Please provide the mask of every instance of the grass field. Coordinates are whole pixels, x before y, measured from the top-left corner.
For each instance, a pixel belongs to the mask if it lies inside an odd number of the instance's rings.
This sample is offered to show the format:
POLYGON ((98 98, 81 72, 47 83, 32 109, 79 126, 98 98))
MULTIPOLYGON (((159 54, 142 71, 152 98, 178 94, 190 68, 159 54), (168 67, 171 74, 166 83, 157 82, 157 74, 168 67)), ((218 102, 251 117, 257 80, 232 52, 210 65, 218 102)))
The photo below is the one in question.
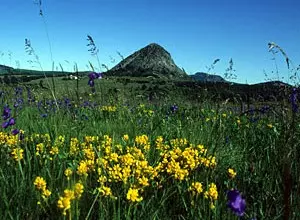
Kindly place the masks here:
POLYGON ((244 112, 240 112, 239 103, 213 101, 208 94, 200 99, 194 99, 192 95, 171 86, 172 82, 155 85, 153 80, 146 79, 133 83, 112 78, 94 79, 94 87, 88 86, 88 76, 76 80, 64 80, 60 77, 44 79, 43 88, 38 80, 18 85, 1 86, 0 101, 2 126, 0 130, 0 194, 1 198, 0 215, 1 219, 238 219, 300 219, 299 141, 300 129, 296 101, 289 102, 289 94, 281 103, 261 103, 244 112))

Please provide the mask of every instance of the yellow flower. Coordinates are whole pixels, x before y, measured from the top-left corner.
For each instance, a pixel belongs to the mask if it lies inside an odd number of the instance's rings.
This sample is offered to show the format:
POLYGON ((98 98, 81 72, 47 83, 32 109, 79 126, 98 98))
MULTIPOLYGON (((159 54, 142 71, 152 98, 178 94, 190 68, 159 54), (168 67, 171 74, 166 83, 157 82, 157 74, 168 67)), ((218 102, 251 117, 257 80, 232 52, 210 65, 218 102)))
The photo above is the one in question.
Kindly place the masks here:
POLYGON ((89 175, 87 174, 88 170, 88 163, 87 165, 86 161, 80 161, 79 166, 77 168, 77 174, 80 175, 89 175))
POLYGON ((116 153, 111 153, 110 156, 109 160, 112 161, 118 162, 118 154, 116 153))
POLYGON ((140 195, 139 194, 137 189, 130 188, 127 193, 127 200, 131 201, 132 202, 138 202, 142 201, 143 198, 138 196, 140 195))
POLYGON ((44 143, 40 143, 36 145, 36 155, 38 156, 42 153, 44 152, 44 147, 45 147, 44 143))
POLYGON ((117 108, 115 107, 117 106, 102 106, 100 109, 101 111, 106 112, 115 112, 117 108))
POLYGON ((74 191, 69 189, 65 189, 64 192, 64 197, 70 198, 71 200, 75 199, 75 195, 74 191))
POLYGON ((20 148, 14 148, 12 152, 11 153, 12 156, 14 160, 19 161, 22 159, 23 159, 23 154, 24 150, 20 148))
POLYGON ((235 178, 236 174, 236 173, 233 169, 229 168, 228 170, 228 174, 230 178, 235 178))
POLYGON ((271 124, 267 124, 267 127, 272 128, 273 128, 273 125, 271 124))
POLYGON ((147 135, 142 135, 140 136, 136 136, 135 141, 138 146, 140 146, 144 147, 144 151, 145 149, 146 151, 150 149, 150 144, 149 139, 147 135))
POLYGON ((67 168, 64 172, 64 174, 67 178, 69 181, 71 174, 72 176, 73 172, 71 168, 67 168))
POLYGON ((46 182, 43 178, 43 177, 38 176, 38 178, 37 176, 34 182, 35 187, 39 190, 43 191, 46 190, 46 182))
POLYGON ((138 179, 139 184, 143 186, 143 187, 148 186, 149 186, 148 178, 144 176, 138 179))
POLYGON ((90 147, 88 148, 83 150, 84 156, 85 154, 86 159, 90 160, 94 160, 95 156, 95 154, 92 147, 90 147))
POLYGON ((79 151, 79 140, 76 138, 71 138, 70 145, 70 155, 76 155, 79 151))
POLYGON ((130 140, 129 139, 129 135, 128 134, 124 134, 123 136, 123 140, 126 141, 130 140))
POLYGON ((99 191, 103 196, 108 197, 112 195, 112 193, 111 188, 104 186, 103 186, 99 188, 99 191))
POLYGON ((100 184, 104 184, 103 183, 107 182, 107 177, 105 176, 99 176, 98 181, 100 184))
POLYGON ((52 147, 51 151, 50 149, 50 154, 52 155, 56 155, 60 152, 59 151, 58 147, 54 147, 56 146, 52 147))
POLYGON ((84 190, 84 186, 80 183, 76 183, 74 187, 74 193, 76 198, 79 199, 81 196, 84 190))
POLYGON ((193 193, 200 194, 202 192, 203 192, 202 184, 199 182, 193 182, 191 186, 189 187, 189 191, 192 191, 193 193))
POLYGON ((209 187, 208 191, 205 192, 204 195, 205 198, 209 198, 211 200, 217 200, 218 196, 218 193, 217 188, 215 183, 211 183, 210 185, 209 183, 209 187))
POLYGON ((47 189, 45 189, 44 191, 43 189, 42 196, 44 199, 50 196, 51 195, 51 191, 47 189))
POLYGON ((71 207, 71 198, 67 197, 60 197, 57 203, 58 208, 62 209, 63 211, 63 215, 66 215, 66 211, 70 209, 71 207))

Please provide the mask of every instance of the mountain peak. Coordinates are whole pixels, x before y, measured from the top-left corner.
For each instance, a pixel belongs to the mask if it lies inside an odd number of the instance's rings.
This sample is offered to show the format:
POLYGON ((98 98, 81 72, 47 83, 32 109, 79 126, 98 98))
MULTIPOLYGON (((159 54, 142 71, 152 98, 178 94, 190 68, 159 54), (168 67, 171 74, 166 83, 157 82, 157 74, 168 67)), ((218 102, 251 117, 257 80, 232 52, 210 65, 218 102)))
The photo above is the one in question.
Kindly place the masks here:
POLYGON ((186 75, 180 68, 178 68, 171 57, 170 53, 163 48, 163 47, 156 43, 152 43, 135 52, 129 56, 107 72, 108 75, 125 76, 149 76, 162 77, 169 78, 182 77, 186 75))

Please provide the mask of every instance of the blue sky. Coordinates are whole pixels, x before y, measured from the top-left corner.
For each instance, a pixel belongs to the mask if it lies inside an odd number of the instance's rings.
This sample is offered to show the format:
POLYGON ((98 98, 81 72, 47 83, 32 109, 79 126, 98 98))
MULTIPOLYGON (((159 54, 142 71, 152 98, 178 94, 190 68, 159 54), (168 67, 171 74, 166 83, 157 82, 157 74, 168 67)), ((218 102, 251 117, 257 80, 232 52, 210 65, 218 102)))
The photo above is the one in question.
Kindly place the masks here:
MULTIPOLYGON (((30 40, 44 70, 52 70, 52 59, 55 67, 61 64, 66 71, 73 70, 74 63, 77 63, 79 70, 87 70, 87 65, 89 61, 97 67, 97 61, 88 51, 86 36, 91 35, 99 49, 99 61, 111 68, 121 60, 116 51, 118 51, 125 57, 153 42, 160 44, 169 52, 177 65, 184 68, 189 75, 199 71, 206 72, 215 59, 221 59, 210 73, 215 73, 222 76, 229 65, 229 61, 232 57, 237 77, 236 82, 246 83, 257 83, 265 80, 264 72, 268 73, 268 78, 276 78, 276 68, 272 53, 268 52, 268 42, 274 42, 283 48, 296 67, 300 64, 300 0, 294 0, 213 0, 79 0, 42 0, 42 8, 45 20, 39 15, 39 6, 32 0, 2 0, 0 18, 1 23, 0 42, 0 64, 31 69, 40 69, 37 64, 32 65, 26 61, 35 59, 26 53, 24 47, 25 37, 30 40), (52 51, 52 58, 51 57, 49 41, 52 51), (48 30, 49 40, 47 36, 48 30)), ((289 74, 282 56, 277 53, 276 60, 280 76, 286 79, 289 74)))

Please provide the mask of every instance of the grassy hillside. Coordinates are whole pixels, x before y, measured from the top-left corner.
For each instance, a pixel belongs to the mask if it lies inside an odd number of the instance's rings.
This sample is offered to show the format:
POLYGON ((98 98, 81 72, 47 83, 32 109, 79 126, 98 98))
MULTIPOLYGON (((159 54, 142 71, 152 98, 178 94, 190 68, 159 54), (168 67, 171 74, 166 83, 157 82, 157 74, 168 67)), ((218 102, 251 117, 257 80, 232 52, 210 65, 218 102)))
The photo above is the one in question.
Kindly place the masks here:
POLYGON ((88 85, 88 76, 75 80, 66 80, 62 77, 35 80, 25 83, 2 85, 0 93, 0 106, 2 114, 2 126, 0 130, 0 183, 2 203, 0 207, 0 216, 4 219, 84 219, 139 219, 236 219, 235 215, 242 215, 247 219, 281 219, 288 215, 292 219, 298 219, 300 211, 297 198, 299 177, 299 141, 296 137, 300 135, 298 114, 287 100, 291 92, 288 88, 281 90, 274 88, 283 98, 256 100, 254 93, 260 90, 261 95, 266 95, 264 84, 253 87, 242 85, 218 84, 202 84, 191 81, 173 81, 149 78, 113 77, 95 79, 92 87, 88 85), (236 204, 240 209, 228 208, 228 202, 233 202, 239 198, 236 204), (244 96, 237 91, 242 91, 252 96, 244 96), (229 196, 228 192, 238 194, 233 198, 229 196), (232 96, 229 101, 226 92, 232 96))

